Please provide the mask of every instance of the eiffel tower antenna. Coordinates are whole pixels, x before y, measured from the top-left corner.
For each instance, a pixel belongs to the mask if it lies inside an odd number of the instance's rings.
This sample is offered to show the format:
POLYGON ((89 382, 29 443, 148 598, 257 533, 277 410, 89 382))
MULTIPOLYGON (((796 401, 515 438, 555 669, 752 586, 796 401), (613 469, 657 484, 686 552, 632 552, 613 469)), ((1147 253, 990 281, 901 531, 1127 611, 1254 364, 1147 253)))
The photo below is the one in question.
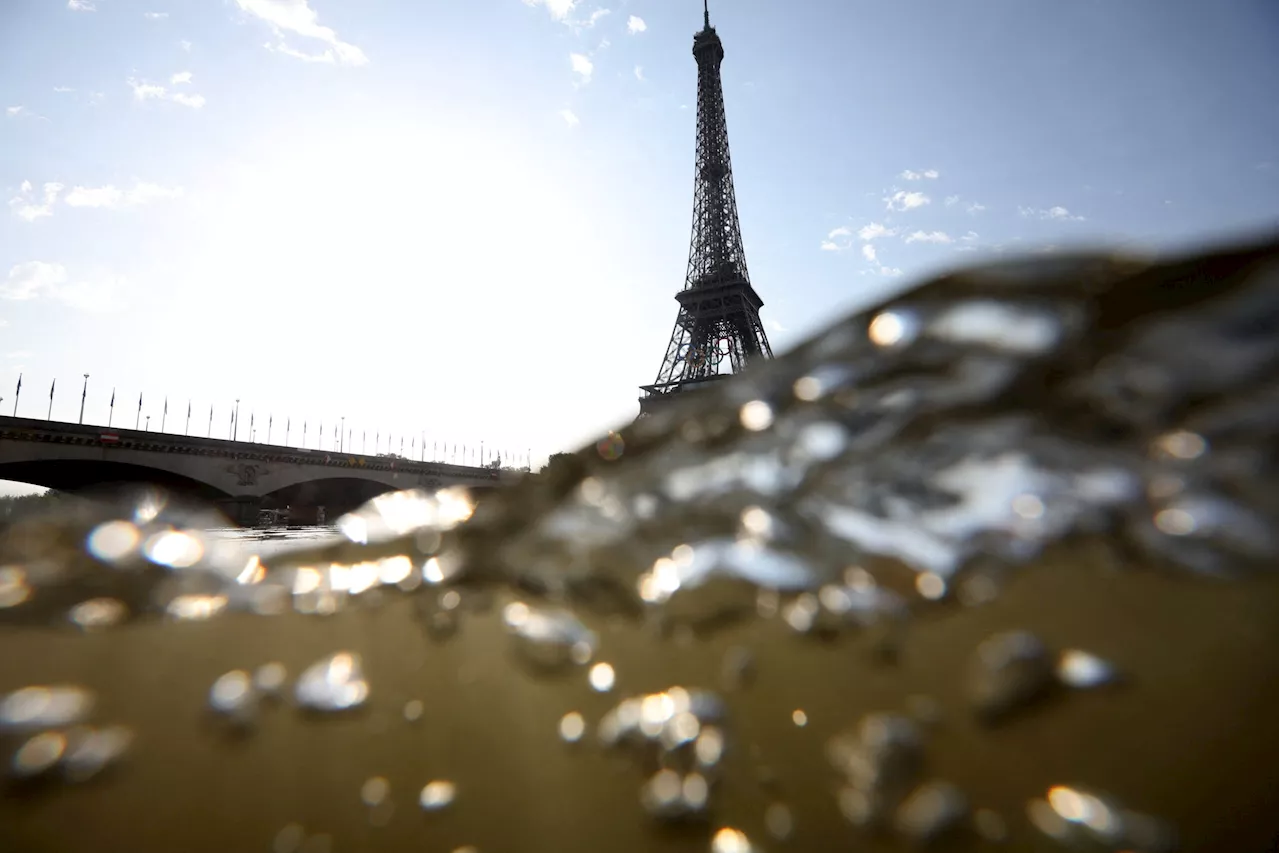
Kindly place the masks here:
POLYGON ((734 191, 720 72, 725 50, 709 19, 708 2, 704 0, 704 29, 694 35, 693 53, 698 69, 698 105, 694 203, 689 260, 684 287, 675 297, 679 305, 678 316, 658 376, 652 385, 642 386, 641 418, 649 414, 680 393, 701 388, 731 373, 739 373, 749 361, 773 356, 758 312, 763 303, 752 286, 747 272, 734 191))

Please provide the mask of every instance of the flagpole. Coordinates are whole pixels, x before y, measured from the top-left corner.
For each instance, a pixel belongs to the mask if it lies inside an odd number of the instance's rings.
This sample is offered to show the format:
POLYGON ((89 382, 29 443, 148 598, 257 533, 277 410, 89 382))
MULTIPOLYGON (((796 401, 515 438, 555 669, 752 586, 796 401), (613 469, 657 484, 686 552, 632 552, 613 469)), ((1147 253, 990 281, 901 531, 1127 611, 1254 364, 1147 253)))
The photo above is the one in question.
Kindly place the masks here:
POLYGON ((82 388, 82 401, 79 418, 79 423, 83 425, 85 403, 87 394, 87 379, 89 378, 89 374, 84 374, 84 384, 82 388))
POLYGON ((207 434, 207 438, 211 438, 212 425, 214 409, 213 411, 213 406, 211 403, 208 424, 207 434))
POLYGON ((22 374, 20 373, 15 393, 13 412, 13 416, 16 417, 16 415, 22 382, 22 374))
POLYGON ((47 420, 51 420, 51 414, 52 404, 54 397, 54 392, 56 385, 56 377, 51 384, 50 399, 47 416, 47 420))
POLYGON ((232 421, 233 427, 233 436, 232 440, 238 440, 238 409, 240 400, 236 398, 236 403, 232 421))
POLYGON ((167 394, 164 399, 162 414, 162 419, 161 426, 159 432, 164 433, 165 429, 165 423, 167 419, 167 394))
POLYGON ((285 446, 288 446, 289 442, 289 435, 291 423, 291 417, 287 417, 286 427, 285 446))
POLYGON ((112 394, 109 406, 109 416, 108 427, 110 428, 112 424, 114 411, 114 399, 116 390, 113 386, 112 394))
POLYGON ((135 431, 139 428, 143 400, 143 396, 140 391, 137 414, 135 418, 135 431))
POLYGON ((268 428, 267 437, 267 444, 270 445, 271 441, 270 440, 273 422, 273 415, 269 414, 268 428))
POLYGON ((191 404, 191 400, 189 400, 188 410, 184 427, 184 436, 189 434, 189 425, 191 414, 192 408, 191 404))

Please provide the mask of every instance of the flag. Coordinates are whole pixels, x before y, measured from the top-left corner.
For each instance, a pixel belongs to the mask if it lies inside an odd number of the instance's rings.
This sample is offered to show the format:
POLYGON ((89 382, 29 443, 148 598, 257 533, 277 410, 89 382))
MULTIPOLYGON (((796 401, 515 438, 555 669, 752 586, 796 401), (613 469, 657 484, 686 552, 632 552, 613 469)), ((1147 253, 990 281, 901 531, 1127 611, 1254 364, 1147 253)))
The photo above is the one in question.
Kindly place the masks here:
POLYGON ((54 390, 56 386, 56 380, 55 378, 51 384, 50 401, 52 401, 54 397, 54 390))
POLYGON ((109 406, 112 410, 114 407, 115 390, 113 387, 113 390, 109 406))
POLYGON ((163 407, 163 414, 167 416, 167 395, 165 396, 163 407))
POLYGON ((140 414, 140 412, 142 408, 143 398, 142 394, 140 393, 138 404, 138 410, 140 414))
POLYGON ((189 400, 188 410, 187 415, 188 418, 190 418, 192 411, 191 401, 189 400))

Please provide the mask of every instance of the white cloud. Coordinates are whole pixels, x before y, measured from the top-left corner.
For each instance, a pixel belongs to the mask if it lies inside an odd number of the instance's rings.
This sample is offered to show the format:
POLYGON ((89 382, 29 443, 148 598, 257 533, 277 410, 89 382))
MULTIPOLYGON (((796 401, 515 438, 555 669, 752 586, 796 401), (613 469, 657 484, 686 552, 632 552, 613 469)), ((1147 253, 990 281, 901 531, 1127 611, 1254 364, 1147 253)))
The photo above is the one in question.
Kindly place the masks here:
POLYGON ((602 8, 593 11, 585 23, 585 26, 589 28, 594 26, 600 19, 610 14, 610 10, 602 8))
MULTIPOLYGON (((279 39, 283 39, 285 31, 291 32, 300 37, 314 39, 329 46, 320 56, 329 55, 329 59, 318 60, 354 66, 367 64, 368 58, 359 47, 340 40, 333 29, 318 24, 316 12, 309 7, 307 0, 235 0, 240 9, 259 18, 270 25, 279 39)), ((277 51, 296 57, 298 52, 288 47, 281 41, 276 47, 277 51)))
POLYGON ((82 11, 89 12, 96 11, 96 7, 92 0, 68 0, 67 9, 74 11, 82 11))
POLYGON ((940 173, 936 170, 930 169, 921 171, 905 170, 899 176, 905 180, 914 181, 924 179, 937 179, 940 173))
POLYGON ((543 5, 554 19, 564 22, 577 4, 577 0, 524 0, 525 4, 530 6, 543 5))
POLYGON ((159 20, 169 18, 169 13, 165 12, 145 12, 144 17, 151 20, 159 20))
POLYGON ((967 206, 966 211, 967 213, 972 214, 979 213, 986 210, 985 205, 975 202, 967 206))
POLYGON ((151 183, 137 182, 131 190, 124 191, 112 185, 97 187, 87 187, 77 186, 67 195, 65 201, 69 206, 78 207, 115 209, 139 206, 159 200, 177 198, 183 193, 180 187, 170 188, 151 183))
POLYGON ((876 262, 877 260, 876 250, 873 243, 867 243, 862 246, 862 254, 865 259, 871 262, 876 262))
POLYGON ((53 86, 53 92, 58 93, 71 93, 76 92, 74 88, 62 86, 53 86))
POLYGON ((563 109, 558 112, 558 115, 570 126, 576 126, 580 123, 578 118, 570 109, 563 109))
POLYGON ((776 332, 783 332, 787 331, 787 327, 784 327, 781 323, 771 318, 767 322, 772 330, 776 332))
MULTIPOLYGON (((131 78, 126 81, 132 90, 135 98, 140 101, 152 99, 171 101, 180 105, 196 109, 203 107, 207 101, 202 95, 171 92, 161 85, 131 78)), ((190 78, 190 72, 184 72, 173 75, 176 82, 188 82, 190 78)))
POLYGON ((647 25, 644 20, 637 16, 632 15, 628 17, 627 26, 628 33, 633 35, 647 31, 647 25))
POLYGON ((835 243, 825 239, 821 244, 820 248, 824 251, 840 251, 841 247, 835 243))
POLYGON ((833 239, 836 237, 850 237, 852 234, 851 230, 845 226, 840 226, 829 232, 828 237, 829 239, 833 239))
POLYGON ((960 239, 965 242, 972 242, 978 239, 979 235, 975 231, 970 230, 964 235, 960 239))
POLYGON ((1074 221, 1084 221, 1086 217, 1071 214, 1069 210, 1061 206, 1054 206, 1048 209, 1035 209, 1020 206, 1018 209, 1019 215, 1025 218, 1037 218, 1043 220, 1074 221))
MULTIPOLYGON (((0 299, 19 301, 33 299, 45 294, 77 309, 89 311, 101 311, 109 309, 113 305, 122 280, 116 277, 107 277, 77 281, 68 283, 68 273, 61 264, 38 261, 29 261, 12 266, 5 280, 0 283, 0 299)), ((10 358, 24 358, 29 353, 11 353, 10 358)))
POLYGON ((891 229, 878 222, 872 222, 861 228, 858 232, 859 238, 864 241, 871 241, 881 237, 888 237, 897 235, 897 229, 891 229))
POLYGON ((642 66, 636 65, 633 70, 634 75, 637 80, 643 82, 645 79, 642 66))
POLYGON ((67 277, 65 268, 58 264, 53 264, 37 261, 31 261, 14 265, 10 270, 4 283, 0 285, 0 298, 11 300, 26 300, 34 298, 42 291, 51 290, 65 281, 67 277))
POLYGON ((37 219, 50 216, 59 194, 64 187, 61 183, 48 182, 43 185, 41 199, 36 200, 33 185, 28 181, 23 181, 18 195, 9 200, 8 204, 11 210, 19 217, 29 222, 33 222, 37 219))
POLYGON ((878 272, 879 270, 880 275, 888 277, 894 277, 902 275, 902 270, 898 268, 893 268, 885 266, 880 266, 878 272))
POLYGON ((944 201, 945 205, 949 207, 957 204, 960 200, 960 196, 956 195, 951 195, 946 197, 944 201))
POLYGON ((6 115, 10 117, 16 117, 23 114, 26 108, 22 105, 17 105, 15 106, 10 106, 6 108, 6 115))
POLYGON ((571 53, 570 58, 571 66, 574 73, 578 74, 584 83, 590 81, 594 68, 593 64, 587 56, 577 53, 571 53))
POLYGON ((189 40, 184 39, 179 42, 180 46, 184 52, 190 52, 193 45, 189 40))
POLYGON ((931 199, 922 192, 908 192, 900 190, 882 199, 886 204, 888 211, 902 212, 929 204, 931 199))
POLYGON ((192 72, 188 71, 182 71, 171 76, 170 82, 175 85, 180 84, 186 84, 191 82, 192 78, 192 72))
POLYGON ((908 244, 916 242, 938 243, 945 244, 953 242, 953 238, 944 232, 940 231, 926 232, 922 230, 918 230, 906 236, 905 241, 908 244))

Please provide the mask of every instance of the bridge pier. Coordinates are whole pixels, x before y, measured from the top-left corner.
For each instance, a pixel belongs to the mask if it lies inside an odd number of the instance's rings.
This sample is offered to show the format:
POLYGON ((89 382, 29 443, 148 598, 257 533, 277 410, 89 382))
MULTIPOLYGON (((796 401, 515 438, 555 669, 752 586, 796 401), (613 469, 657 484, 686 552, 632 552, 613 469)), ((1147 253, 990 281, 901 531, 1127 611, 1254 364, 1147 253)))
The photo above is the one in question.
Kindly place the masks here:
POLYGON ((240 496, 223 500, 218 502, 218 508, 232 522, 244 527, 254 527, 258 521, 258 516, 263 504, 263 498, 254 496, 240 496))

